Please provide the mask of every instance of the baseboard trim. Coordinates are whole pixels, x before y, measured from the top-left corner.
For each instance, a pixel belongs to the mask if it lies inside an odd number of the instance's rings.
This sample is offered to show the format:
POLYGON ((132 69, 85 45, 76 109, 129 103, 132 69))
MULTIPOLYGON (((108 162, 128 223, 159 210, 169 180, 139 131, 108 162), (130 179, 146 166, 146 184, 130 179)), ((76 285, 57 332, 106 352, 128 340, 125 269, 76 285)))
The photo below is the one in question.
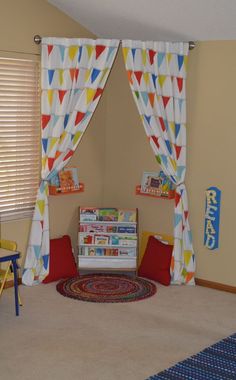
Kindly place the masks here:
POLYGON ((198 278, 195 278, 195 281, 196 285, 197 285, 214 289, 228 292, 236 294, 236 287, 219 283, 206 280, 198 278))

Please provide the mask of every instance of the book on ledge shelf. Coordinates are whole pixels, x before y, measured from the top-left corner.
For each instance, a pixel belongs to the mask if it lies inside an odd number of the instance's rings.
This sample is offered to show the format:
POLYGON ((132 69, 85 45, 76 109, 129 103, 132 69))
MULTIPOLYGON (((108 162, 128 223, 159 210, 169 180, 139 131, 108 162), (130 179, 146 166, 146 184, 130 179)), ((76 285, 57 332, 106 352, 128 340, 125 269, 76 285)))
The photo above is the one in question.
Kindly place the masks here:
POLYGON ((50 195, 71 194, 69 193, 83 192, 84 190, 84 184, 79 182, 78 175, 78 168, 74 167, 65 167, 63 170, 53 176, 53 177, 49 182, 49 193, 50 195))
POLYGON ((58 173, 60 186, 62 192, 74 191, 79 189, 78 169, 75 167, 67 167, 58 173))

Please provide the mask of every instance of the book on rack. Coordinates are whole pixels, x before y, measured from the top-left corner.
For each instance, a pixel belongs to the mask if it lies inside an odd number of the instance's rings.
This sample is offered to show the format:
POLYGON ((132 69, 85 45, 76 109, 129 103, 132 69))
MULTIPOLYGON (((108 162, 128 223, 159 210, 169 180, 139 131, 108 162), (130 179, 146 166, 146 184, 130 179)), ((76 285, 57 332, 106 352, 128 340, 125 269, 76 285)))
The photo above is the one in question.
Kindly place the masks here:
POLYGON ((136 210, 123 209, 119 209, 118 216, 118 222, 136 222, 136 210))
POLYGON ((136 232, 136 226, 118 226, 117 231, 119 233, 126 233, 135 234, 136 232))
POLYGON ((94 243, 97 245, 108 245, 109 243, 110 237, 106 235, 95 235, 94 238, 94 243))
POLYGON ((79 238, 80 245, 81 244, 93 244, 94 238, 93 240, 93 235, 86 234, 85 236, 85 234, 81 234, 79 238))
POLYGON ((97 208, 87 207, 85 208, 80 208, 80 221, 84 222, 87 221, 96 221, 98 217, 98 210, 97 208))
POLYGON ((117 221, 118 219, 118 210, 115 208, 100 208, 99 211, 99 221, 117 221))
POLYGON ((132 248, 120 248, 119 251, 119 255, 125 257, 125 256, 128 257, 134 257, 135 255, 135 250, 132 248))
POLYGON ((58 173, 60 186, 62 192, 72 191, 79 190, 78 169, 74 167, 68 167, 66 168, 65 168, 58 173))

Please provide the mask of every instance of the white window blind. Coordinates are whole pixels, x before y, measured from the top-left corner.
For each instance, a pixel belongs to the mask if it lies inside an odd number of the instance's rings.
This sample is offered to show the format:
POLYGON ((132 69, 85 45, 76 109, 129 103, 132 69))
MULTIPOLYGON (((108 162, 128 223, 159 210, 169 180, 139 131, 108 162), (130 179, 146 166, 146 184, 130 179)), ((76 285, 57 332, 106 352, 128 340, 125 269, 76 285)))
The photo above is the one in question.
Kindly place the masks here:
POLYGON ((32 211, 34 207, 40 176, 40 110, 40 69, 38 61, 6 58, 0 57, 0 221, 20 218, 32 215, 32 211))

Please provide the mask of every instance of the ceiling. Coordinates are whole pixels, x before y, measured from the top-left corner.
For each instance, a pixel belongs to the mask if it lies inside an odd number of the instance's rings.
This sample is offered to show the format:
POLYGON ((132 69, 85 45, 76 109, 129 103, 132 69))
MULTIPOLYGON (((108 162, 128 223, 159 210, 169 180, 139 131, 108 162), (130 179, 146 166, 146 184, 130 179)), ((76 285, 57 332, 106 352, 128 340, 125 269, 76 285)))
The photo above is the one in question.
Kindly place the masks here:
POLYGON ((48 0, 48 2, 67 14, 98 37, 106 38, 173 41, 228 40, 236 39, 236 0, 96 0, 48 0))

